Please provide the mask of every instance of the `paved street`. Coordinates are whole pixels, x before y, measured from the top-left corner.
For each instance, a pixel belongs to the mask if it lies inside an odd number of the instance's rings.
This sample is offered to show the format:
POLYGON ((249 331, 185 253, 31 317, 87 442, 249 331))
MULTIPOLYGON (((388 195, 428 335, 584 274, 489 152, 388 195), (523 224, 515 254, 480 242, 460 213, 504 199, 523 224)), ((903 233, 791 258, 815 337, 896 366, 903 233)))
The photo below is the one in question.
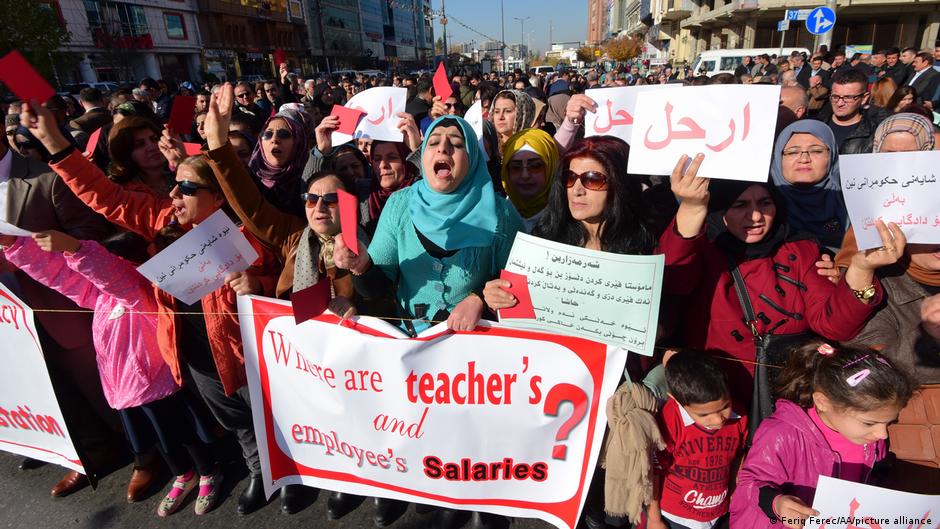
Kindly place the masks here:
MULTIPOLYGON (((17 467, 22 458, 0 451, 0 528, 20 529, 60 528, 77 529, 127 528, 131 529, 172 528, 249 528, 253 529, 284 528, 373 529, 371 504, 365 504, 339 521, 331 522, 326 518, 326 494, 318 494, 312 489, 305 509, 293 516, 281 515, 277 498, 263 509, 248 517, 236 515, 236 499, 246 484, 246 471, 233 460, 225 464, 227 481, 223 485, 223 502, 217 509, 202 517, 194 516, 191 498, 181 511, 166 519, 160 519, 154 513, 161 496, 169 485, 169 474, 164 477, 160 488, 143 501, 129 505, 123 501, 131 469, 130 465, 102 478, 97 490, 86 488, 68 497, 54 499, 49 497, 49 489, 65 474, 62 468, 50 464, 32 471, 19 471, 17 467)), ((432 514, 417 514, 412 504, 403 516, 390 527, 397 529, 421 529, 429 526, 432 514)), ((516 519, 511 527, 523 529, 550 529, 550 525, 541 521, 516 519)))

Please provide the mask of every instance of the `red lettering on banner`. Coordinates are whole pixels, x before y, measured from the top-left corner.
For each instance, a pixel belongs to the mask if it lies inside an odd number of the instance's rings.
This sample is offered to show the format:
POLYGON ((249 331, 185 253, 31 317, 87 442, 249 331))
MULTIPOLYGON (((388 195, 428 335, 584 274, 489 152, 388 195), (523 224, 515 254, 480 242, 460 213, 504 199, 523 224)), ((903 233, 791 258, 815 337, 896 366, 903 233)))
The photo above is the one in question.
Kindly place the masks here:
MULTIPOLYGON (((295 369, 311 374, 314 378, 319 379, 332 389, 336 389, 335 378, 335 372, 330 368, 325 368, 319 365, 307 361, 305 357, 293 350, 289 341, 286 341, 286 350, 285 347, 285 338, 280 332, 268 331, 276 363, 288 366, 291 353, 295 352, 295 369)), ((381 375, 378 381, 381 382, 381 375)))
POLYGON ((337 455, 343 455, 355 461, 358 467, 362 467, 364 463, 387 470, 391 467, 390 463, 394 460, 397 472, 407 472, 407 460, 402 457, 395 457, 393 449, 387 449, 387 457, 384 453, 366 450, 351 444, 341 439, 335 430, 327 432, 310 425, 292 424, 291 429, 291 437, 296 444, 313 444, 323 446, 328 456, 337 455))
POLYGON ((404 437, 406 436, 415 439, 419 439, 425 434, 422 430, 429 408, 426 406, 419 421, 408 425, 405 421, 382 414, 378 414, 373 421, 373 425, 376 431, 396 432, 404 437))
POLYGON ((537 462, 533 464, 517 463, 511 458, 505 458, 501 461, 493 462, 474 462, 469 458, 464 458, 457 462, 444 462, 438 457, 431 455, 423 458, 424 473, 429 479, 444 479, 450 481, 484 481, 507 480, 520 480, 531 479, 537 482, 541 482, 547 479, 548 469, 548 464, 544 462, 537 462))
POLYGON ((476 372, 476 362, 467 362, 467 372, 452 376, 446 373, 416 375, 413 370, 406 379, 409 402, 415 403, 419 400, 425 404, 503 404, 511 404, 511 394, 512 386, 517 380, 517 374, 492 374, 486 375, 476 372))
POLYGON ((0 427, 40 432, 65 438, 65 434, 54 417, 47 415, 34 415, 28 406, 20 405, 13 409, 8 410, 0 405, 0 427))
POLYGON ((19 311, 18 307, 4 304, 5 305, 0 305, 0 322, 12 324, 16 330, 19 330, 19 323, 17 317, 19 311))

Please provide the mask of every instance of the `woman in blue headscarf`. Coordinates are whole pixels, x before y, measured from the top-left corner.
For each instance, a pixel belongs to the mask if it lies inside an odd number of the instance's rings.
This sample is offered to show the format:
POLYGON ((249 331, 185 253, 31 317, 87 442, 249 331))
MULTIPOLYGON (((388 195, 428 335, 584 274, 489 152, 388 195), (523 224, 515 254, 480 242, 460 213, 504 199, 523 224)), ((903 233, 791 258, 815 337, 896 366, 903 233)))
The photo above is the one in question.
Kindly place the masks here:
POLYGON ((473 330, 484 309, 482 290, 487 281, 496 277, 505 264, 516 233, 522 229, 522 220, 508 201, 496 194, 472 126, 460 117, 444 116, 431 123, 421 148, 422 178, 414 184, 393 194, 386 204, 369 248, 356 256, 338 240, 333 254, 337 267, 351 270, 357 277, 353 282, 364 297, 374 299, 383 292, 393 292, 403 319, 403 327, 410 333, 420 332, 434 321, 446 321, 452 330, 473 330))
POLYGON ((822 246, 837 251, 840 246, 849 222, 847 211, 842 193, 838 160, 839 154, 833 133, 827 125, 815 120, 800 120, 786 127, 779 135, 775 143, 771 165, 772 182, 786 203, 789 223, 793 229, 814 235, 822 246))

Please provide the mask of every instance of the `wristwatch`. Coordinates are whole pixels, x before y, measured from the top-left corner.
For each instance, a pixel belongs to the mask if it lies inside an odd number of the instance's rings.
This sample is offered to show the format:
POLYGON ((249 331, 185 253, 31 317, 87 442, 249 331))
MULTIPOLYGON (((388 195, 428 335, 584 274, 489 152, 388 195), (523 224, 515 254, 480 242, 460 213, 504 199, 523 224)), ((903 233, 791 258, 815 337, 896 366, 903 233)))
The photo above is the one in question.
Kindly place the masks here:
POLYGON ((859 290, 853 289, 852 290, 856 298, 861 301, 868 301, 874 297, 876 293, 876 289, 874 284, 872 284, 867 287, 863 289, 859 290))

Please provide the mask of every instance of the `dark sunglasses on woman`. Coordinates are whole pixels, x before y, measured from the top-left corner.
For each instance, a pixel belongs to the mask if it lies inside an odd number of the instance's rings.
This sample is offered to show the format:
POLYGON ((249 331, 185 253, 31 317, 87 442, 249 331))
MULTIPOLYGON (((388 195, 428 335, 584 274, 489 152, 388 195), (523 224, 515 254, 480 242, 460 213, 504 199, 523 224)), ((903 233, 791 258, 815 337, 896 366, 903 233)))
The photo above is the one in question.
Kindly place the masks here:
POLYGON ((187 196, 193 196, 197 194, 198 190, 203 189, 212 189, 208 186, 200 185, 196 183, 189 181, 185 180, 176 181, 176 187, 178 187, 181 194, 187 196))
POLYGON ((272 130, 269 129, 264 131, 261 136, 263 140, 271 140, 275 135, 278 139, 283 140, 289 139, 293 136, 290 131, 286 129, 282 129, 272 130))
POLYGON ((304 201, 310 206, 316 206, 321 199, 322 199, 328 208, 338 208, 338 193, 328 193, 321 195, 313 193, 303 193, 301 196, 304 201))
POLYGON ((608 176, 602 173, 595 171, 588 171, 580 174, 569 171, 564 172, 564 181, 567 188, 573 187, 576 181, 580 180, 581 184, 585 189, 595 191, 602 191, 607 189, 608 185, 608 176))

